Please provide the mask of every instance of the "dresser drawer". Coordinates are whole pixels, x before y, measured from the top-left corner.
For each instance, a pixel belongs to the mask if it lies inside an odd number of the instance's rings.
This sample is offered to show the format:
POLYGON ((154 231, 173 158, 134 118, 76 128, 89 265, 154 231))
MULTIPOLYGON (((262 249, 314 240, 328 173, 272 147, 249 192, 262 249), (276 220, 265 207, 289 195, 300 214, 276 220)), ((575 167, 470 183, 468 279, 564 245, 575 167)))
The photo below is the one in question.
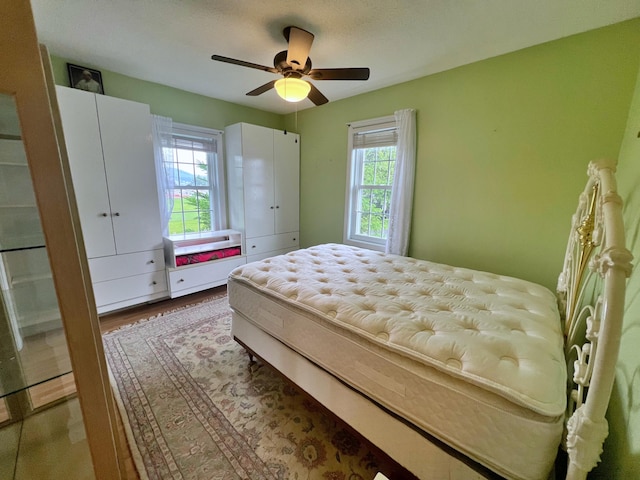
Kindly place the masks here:
POLYGON ((169 288, 172 294, 175 292, 223 280, 226 284, 226 279, 231 271, 235 268, 246 263, 246 258, 243 256, 239 256, 205 263, 191 265, 168 270, 169 288))
POLYGON ((149 251, 89 259, 89 266, 93 283, 102 282, 115 279, 159 271, 165 269, 164 252, 163 248, 149 251))
POLYGON ((293 249, 297 248, 299 245, 299 232, 292 232, 283 234, 271 235, 262 237, 246 238, 246 255, 255 255, 278 250, 293 249))
POLYGON ((164 269, 160 271, 147 273, 101 282, 94 283, 93 287, 96 303, 98 307, 115 303, 121 302, 139 297, 143 297, 167 291, 166 273, 164 269))

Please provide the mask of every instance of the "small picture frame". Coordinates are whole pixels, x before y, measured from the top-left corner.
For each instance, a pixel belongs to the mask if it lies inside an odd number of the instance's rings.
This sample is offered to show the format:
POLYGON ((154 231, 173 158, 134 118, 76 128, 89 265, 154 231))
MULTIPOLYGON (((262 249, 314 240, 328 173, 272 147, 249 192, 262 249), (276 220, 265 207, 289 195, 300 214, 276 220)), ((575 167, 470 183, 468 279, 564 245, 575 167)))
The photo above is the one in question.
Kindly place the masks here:
POLYGON ((104 89, 101 74, 101 72, 97 70, 72 64, 67 63, 67 67, 69 76, 70 87, 99 94, 104 94, 104 89))

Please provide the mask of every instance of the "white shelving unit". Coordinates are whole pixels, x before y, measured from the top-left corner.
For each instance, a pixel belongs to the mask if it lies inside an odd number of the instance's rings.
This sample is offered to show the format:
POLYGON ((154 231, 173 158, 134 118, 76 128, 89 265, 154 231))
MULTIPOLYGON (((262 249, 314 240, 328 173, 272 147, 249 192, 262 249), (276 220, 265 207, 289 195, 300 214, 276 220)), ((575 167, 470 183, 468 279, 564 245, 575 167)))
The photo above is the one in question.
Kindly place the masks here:
POLYGON ((246 263, 246 257, 242 249, 242 233, 234 230, 221 230, 217 231, 195 234, 174 235, 164 238, 165 261, 169 288, 171 299, 227 283, 228 274, 235 268, 246 263))
POLYGON ((71 367, 65 343, 50 343, 51 339, 60 337, 62 330, 62 321, 46 244, 36 200, 30 169, 17 111, 15 97, 0 93, 0 406, 9 408, 12 419, 20 418, 33 408, 27 402, 16 411, 15 402, 3 404, 5 396, 14 396, 19 399, 29 387, 70 372, 71 367), (38 354, 33 358, 33 346, 28 348, 32 336, 38 336, 38 354))
POLYGON ((60 328, 61 320, 56 298, 43 235, 26 156, 15 112, 12 98, 4 95, 0 102, 0 110, 7 109, 12 114, 0 119, 0 303, 4 303, 15 345, 20 350, 23 344, 23 338, 32 334, 43 333, 60 328))

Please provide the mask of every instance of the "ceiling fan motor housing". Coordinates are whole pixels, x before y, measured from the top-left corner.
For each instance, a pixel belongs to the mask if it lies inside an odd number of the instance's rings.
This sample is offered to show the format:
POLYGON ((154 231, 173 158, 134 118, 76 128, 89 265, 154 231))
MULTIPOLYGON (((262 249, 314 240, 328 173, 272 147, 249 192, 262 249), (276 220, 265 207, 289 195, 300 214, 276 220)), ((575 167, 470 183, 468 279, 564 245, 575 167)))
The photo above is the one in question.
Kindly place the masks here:
POLYGON ((282 75, 287 76, 294 74, 299 78, 304 75, 306 75, 310 72, 312 68, 312 64, 311 59, 307 57, 304 68, 299 68, 295 69, 287 63, 287 50, 278 53, 274 58, 274 66, 282 75))

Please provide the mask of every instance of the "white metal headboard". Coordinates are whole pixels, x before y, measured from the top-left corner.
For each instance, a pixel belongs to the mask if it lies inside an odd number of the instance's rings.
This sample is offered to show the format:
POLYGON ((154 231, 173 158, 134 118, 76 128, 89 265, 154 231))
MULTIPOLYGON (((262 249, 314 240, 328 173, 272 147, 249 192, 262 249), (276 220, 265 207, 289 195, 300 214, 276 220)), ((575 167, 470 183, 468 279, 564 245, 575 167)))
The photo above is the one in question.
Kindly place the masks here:
POLYGON ((565 324, 565 352, 569 372, 565 446, 569 459, 567 479, 584 479, 589 471, 599 462, 603 443, 608 434, 608 425, 605 417, 614 381, 622 327, 626 281, 632 270, 632 255, 625 247, 625 235, 622 214, 622 201, 616 190, 615 167, 611 162, 599 161, 589 163, 587 185, 579 200, 578 210, 574 216, 563 269, 558 282, 558 293, 565 324))

